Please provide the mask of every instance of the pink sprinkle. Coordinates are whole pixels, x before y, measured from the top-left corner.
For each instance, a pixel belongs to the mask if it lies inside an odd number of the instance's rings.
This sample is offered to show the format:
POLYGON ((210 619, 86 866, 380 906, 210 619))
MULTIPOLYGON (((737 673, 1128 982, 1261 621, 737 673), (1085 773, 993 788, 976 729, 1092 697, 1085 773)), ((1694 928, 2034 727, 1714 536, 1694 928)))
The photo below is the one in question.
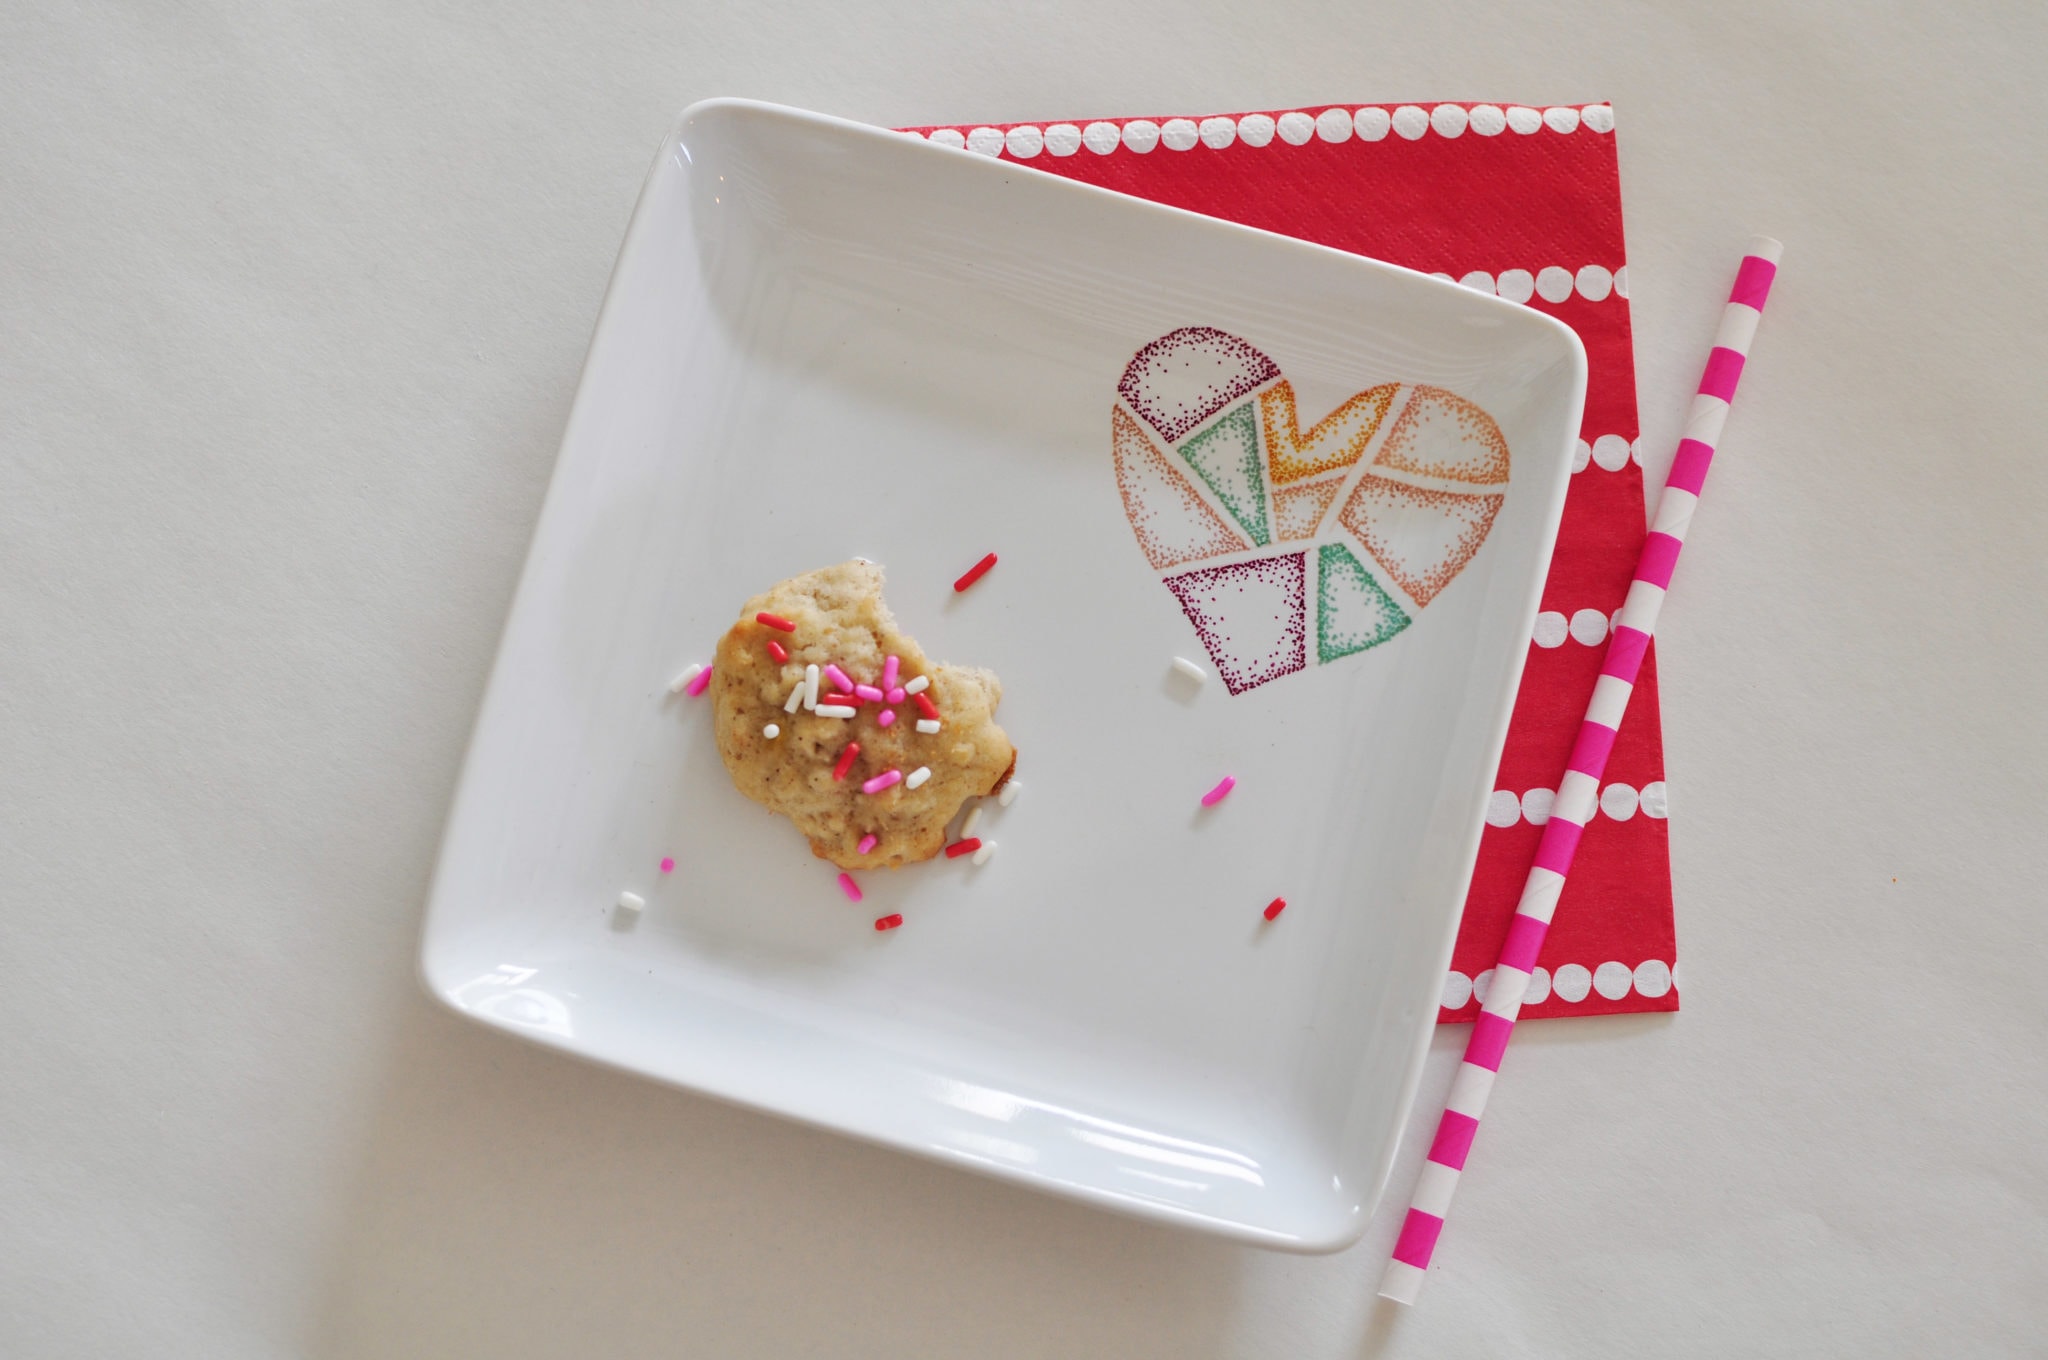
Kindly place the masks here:
POLYGON ((838 883, 845 895, 853 902, 860 902, 863 898, 863 894, 858 885, 849 873, 843 872, 838 877, 838 883))
POLYGON ((1205 807, 1213 806, 1219 802, 1231 792, 1236 782, 1234 776, 1225 776, 1216 786, 1201 798, 1201 804, 1205 807))
POLYGON ((660 871, 665 874, 673 871, 675 866, 675 862, 673 858, 663 858, 660 862, 660 871))
POLYGON ((854 687, 853 693, 866 702, 882 702, 885 696, 883 689, 870 685, 861 684, 854 687))
POLYGON ((711 681, 713 672, 711 666, 707 666, 686 686, 685 693, 691 697, 701 696, 711 681))
POLYGON ((886 709, 877 715, 877 725, 886 729, 895 721, 896 716, 893 709, 886 709))
POLYGON ((903 776, 899 769, 892 768, 864 782, 861 786, 863 793, 872 795, 883 791, 901 781, 903 776))
POLYGON ((852 692, 856 686, 848 674, 835 664, 826 664, 822 672, 841 692, 852 692))
POLYGON ((895 655, 887 655, 885 659, 881 682, 882 689, 892 689, 896 687, 900 665, 900 658, 895 655))
POLYGON ((867 856, 877 843, 878 839, 875 834, 868 834, 858 843, 857 853, 867 856))
POLYGON ((887 690, 885 697, 887 703, 892 705, 904 702, 908 696, 906 690, 900 685, 887 690))

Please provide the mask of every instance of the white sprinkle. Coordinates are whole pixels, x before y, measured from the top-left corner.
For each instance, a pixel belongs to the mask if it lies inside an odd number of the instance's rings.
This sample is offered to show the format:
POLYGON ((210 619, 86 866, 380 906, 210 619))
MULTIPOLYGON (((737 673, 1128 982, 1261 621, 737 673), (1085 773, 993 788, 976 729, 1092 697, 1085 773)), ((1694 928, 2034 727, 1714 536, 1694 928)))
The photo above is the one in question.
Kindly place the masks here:
POLYGON ((1173 668, 1197 684, 1203 684, 1207 678, 1205 670, 1195 663, 1185 658, 1176 656, 1173 661, 1173 668))
POLYGON ((849 719, 855 716, 858 710, 850 705, 817 705, 813 710, 819 717, 849 719))
POLYGON ((681 693, 704 670, 704 666, 700 664, 692 664, 683 671, 671 682, 668 690, 672 693, 681 693))
POLYGON ((818 706, 817 698, 820 676, 819 667, 815 664, 808 664, 805 670, 805 697, 802 706, 808 710, 816 710, 818 706))
POLYGON ((973 865, 978 866, 985 865, 992 856, 997 848, 997 844, 992 841, 984 841, 982 845, 973 853, 971 861, 973 865))
POLYGON ((964 839, 971 837, 982 814, 982 809, 978 801, 968 812, 961 824, 958 839, 964 839))
POLYGON ((913 695, 923 692, 930 684, 929 676, 920 675, 902 685, 907 695, 913 695))
POLYGON ((909 775, 904 782, 907 789, 915 789, 921 786, 931 778, 930 767, 920 766, 909 775))
POLYGON ((623 910, 636 913, 641 911, 645 905, 644 899, 631 891, 621 892, 616 905, 623 910))
POLYGON ((763 736, 771 741, 779 738, 780 730, 778 724, 770 723, 763 727, 763 736))
POLYGON ((929 735, 938 733, 941 729, 941 724, 938 720, 928 719, 919 719, 916 724, 916 729, 919 733, 929 735))
POLYGON ((784 712, 794 715, 802 705, 806 694, 806 688, 804 682, 799 680, 793 688, 792 692, 784 706, 784 712))
POLYGON ((1013 778, 1006 783, 998 796, 999 806, 1008 807, 1014 802, 1021 787, 1019 781, 1013 778))

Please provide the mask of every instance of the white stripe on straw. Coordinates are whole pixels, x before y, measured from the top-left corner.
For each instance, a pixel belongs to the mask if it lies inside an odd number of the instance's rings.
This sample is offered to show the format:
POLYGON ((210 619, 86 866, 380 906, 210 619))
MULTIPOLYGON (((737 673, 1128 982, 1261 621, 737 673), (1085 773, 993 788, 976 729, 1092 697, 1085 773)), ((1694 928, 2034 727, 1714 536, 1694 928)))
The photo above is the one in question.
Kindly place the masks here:
POLYGON ((1627 596, 1609 638, 1605 659, 1497 964, 1380 1287, 1380 1295, 1407 1305, 1417 1298, 1584 827, 1594 814, 1599 782, 1640 667, 1773 279, 1783 246, 1773 239, 1753 239, 1743 259, 1627 596))

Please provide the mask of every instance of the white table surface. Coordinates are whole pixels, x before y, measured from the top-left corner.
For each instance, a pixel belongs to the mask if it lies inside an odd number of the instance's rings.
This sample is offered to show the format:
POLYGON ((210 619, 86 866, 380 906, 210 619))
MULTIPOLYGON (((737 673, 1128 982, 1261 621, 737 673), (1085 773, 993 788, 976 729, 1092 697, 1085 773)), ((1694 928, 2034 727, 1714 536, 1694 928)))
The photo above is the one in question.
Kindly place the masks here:
MULTIPOLYGON (((1806 6, 1054 4, 1034 13, 912 3, 424 6, 0 5, 0 1353, 9 1357, 1040 1356, 1662 1356, 2025 1354, 2048 1332, 2048 1024, 2025 988, 2042 976, 2048 456, 2028 403, 2043 389, 2048 17, 2038 4, 1959 5, 1909 21, 1806 6), (459 1022, 425 1000, 412 970, 425 886, 444 812, 610 265, 647 160, 678 109, 708 94, 749 94, 881 123, 1229 110, 1422 97, 1617 104, 1645 441, 1661 473, 1742 238, 1763 229, 1787 241, 1786 264, 1660 637, 1686 1008, 1680 1016, 1534 1024, 1518 1036, 1422 1304, 1405 1313, 1372 1297, 1397 1214, 1338 1257, 1277 1256, 1129 1221, 588 1067, 459 1022)), ((1432 1118, 1465 1031, 1440 1033, 1414 1128, 1432 1118)))

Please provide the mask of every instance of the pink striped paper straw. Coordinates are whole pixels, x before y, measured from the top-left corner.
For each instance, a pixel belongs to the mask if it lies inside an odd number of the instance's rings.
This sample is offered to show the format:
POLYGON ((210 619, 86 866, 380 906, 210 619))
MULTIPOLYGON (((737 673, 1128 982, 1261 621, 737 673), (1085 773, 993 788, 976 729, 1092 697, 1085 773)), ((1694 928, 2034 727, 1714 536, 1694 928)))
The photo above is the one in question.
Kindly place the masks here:
POLYGON ((1741 264, 1624 604, 1613 628, 1605 660, 1482 1005, 1379 1290, 1382 1296, 1407 1305, 1418 1296, 1585 824, 1596 808, 1600 779, 1631 693, 1776 271, 1782 245, 1760 236, 1751 242, 1741 264))

